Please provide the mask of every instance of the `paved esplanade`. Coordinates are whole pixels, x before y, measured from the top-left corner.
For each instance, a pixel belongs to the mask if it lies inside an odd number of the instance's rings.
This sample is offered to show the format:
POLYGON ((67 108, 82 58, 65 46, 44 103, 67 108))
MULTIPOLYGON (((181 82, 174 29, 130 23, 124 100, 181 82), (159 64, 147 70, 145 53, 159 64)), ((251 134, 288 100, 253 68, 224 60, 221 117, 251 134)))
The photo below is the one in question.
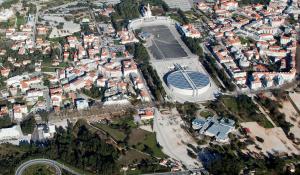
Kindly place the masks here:
POLYGON ((26 162, 25 162, 18 167, 15 173, 15 175, 22 175, 25 170, 29 167, 36 164, 43 164, 52 166, 56 171, 56 175, 60 175, 62 174, 61 169, 63 169, 67 171, 72 174, 76 175, 80 175, 80 174, 67 167, 60 163, 56 161, 48 159, 32 159, 34 160, 30 160, 26 162))

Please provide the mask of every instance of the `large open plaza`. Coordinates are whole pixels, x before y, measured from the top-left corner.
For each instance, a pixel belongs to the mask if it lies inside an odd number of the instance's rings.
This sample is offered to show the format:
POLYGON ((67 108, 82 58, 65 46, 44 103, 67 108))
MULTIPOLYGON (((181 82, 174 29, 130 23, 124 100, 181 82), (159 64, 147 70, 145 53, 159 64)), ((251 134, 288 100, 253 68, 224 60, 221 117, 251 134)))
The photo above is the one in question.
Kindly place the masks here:
POLYGON ((154 26, 144 27, 143 26, 142 31, 149 33, 151 33, 153 36, 151 40, 150 42, 149 40, 149 49, 154 58, 159 59, 165 59, 176 58, 185 57, 188 55, 187 54, 172 34, 170 30, 167 26, 160 25, 158 26, 154 26))
POLYGON ((145 45, 150 56, 152 65, 155 69, 160 77, 164 88, 167 94, 167 100, 172 102, 176 101, 182 103, 187 101, 192 102, 200 102, 214 99, 215 95, 219 93, 219 89, 210 77, 203 66, 199 61, 197 56, 190 51, 181 39, 181 36, 176 29, 175 24, 176 22, 168 18, 151 17, 149 18, 140 18, 135 20, 129 24, 129 28, 133 30, 139 29, 143 32, 152 35, 146 41, 145 45), (185 82, 184 86, 188 88, 183 88, 182 83, 177 83, 180 81, 185 82), (178 72, 178 67, 183 70, 178 72), (179 76, 181 79, 176 80, 179 76))

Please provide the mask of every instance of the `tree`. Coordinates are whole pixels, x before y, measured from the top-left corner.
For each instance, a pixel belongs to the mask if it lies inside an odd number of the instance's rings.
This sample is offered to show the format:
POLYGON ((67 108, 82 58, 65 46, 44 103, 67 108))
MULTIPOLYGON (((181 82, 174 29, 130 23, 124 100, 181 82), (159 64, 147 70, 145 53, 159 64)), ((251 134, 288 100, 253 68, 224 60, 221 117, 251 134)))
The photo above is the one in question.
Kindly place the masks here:
POLYGON ((82 88, 83 93, 88 96, 95 99, 103 98, 104 96, 105 88, 103 88, 100 90, 101 89, 93 84, 91 88, 88 90, 84 88, 83 90, 82 88))
POLYGON ((9 127, 13 125, 11 118, 7 115, 8 116, 1 117, 0 120, 0 128, 4 128, 9 127))
POLYGON ((36 125, 36 122, 33 116, 30 116, 29 118, 23 121, 22 121, 20 125, 23 133, 26 134, 32 134, 36 125))
POLYGON ((45 78, 43 80, 43 85, 49 87, 49 89, 51 84, 49 80, 50 79, 45 78))

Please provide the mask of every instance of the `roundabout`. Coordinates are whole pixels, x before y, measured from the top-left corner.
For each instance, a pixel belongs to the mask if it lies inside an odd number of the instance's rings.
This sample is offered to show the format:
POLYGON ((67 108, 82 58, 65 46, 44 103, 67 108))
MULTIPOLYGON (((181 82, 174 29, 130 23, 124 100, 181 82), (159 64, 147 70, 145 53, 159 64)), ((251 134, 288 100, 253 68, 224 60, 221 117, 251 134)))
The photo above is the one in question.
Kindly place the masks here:
POLYGON ((48 159, 35 159, 22 163, 16 170, 15 175, 22 175, 25 171, 28 168, 34 165, 47 165, 55 169, 55 174, 57 175, 61 175, 62 173, 62 169, 72 174, 76 175, 80 175, 80 174, 71 169, 60 163, 56 161, 48 159))

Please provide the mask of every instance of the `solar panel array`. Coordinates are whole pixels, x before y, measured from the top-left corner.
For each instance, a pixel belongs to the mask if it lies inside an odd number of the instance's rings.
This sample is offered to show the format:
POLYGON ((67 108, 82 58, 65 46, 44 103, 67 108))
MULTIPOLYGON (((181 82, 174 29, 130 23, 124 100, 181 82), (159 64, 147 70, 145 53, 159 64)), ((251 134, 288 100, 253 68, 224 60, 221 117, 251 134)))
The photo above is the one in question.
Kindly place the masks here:
POLYGON ((169 84, 177 88, 183 89, 187 89, 191 90, 193 89, 193 85, 188 81, 190 80, 193 82, 196 87, 196 88, 200 89, 208 85, 210 81, 209 80, 208 76, 202 73, 193 71, 175 71, 168 76, 167 79, 168 84, 169 84))

